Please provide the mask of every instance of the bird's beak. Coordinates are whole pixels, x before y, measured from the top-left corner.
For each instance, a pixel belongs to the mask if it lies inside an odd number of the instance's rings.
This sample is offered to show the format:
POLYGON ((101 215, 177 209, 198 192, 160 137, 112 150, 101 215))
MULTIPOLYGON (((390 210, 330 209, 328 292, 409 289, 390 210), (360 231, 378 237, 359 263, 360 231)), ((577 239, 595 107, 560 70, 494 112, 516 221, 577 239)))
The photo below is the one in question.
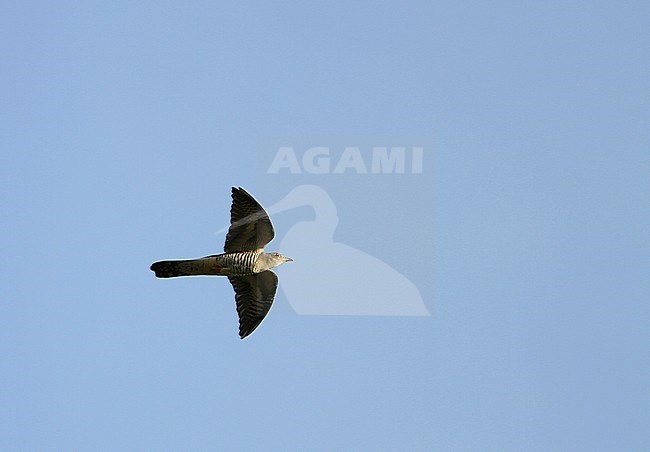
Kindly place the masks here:
POLYGON ((285 261, 288 262, 292 262, 293 260, 293 259, 288 257, 284 257, 285 261))

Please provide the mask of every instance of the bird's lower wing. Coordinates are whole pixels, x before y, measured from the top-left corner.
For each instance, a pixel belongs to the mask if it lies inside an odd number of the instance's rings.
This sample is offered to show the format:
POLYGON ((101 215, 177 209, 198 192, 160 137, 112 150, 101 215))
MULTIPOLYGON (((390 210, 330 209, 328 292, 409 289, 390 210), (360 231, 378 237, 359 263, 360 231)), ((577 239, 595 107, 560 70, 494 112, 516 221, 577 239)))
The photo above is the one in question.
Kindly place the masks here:
POLYGON ((277 288, 278 282, 277 274, 269 270, 258 274, 236 277, 229 276, 229 279, 235 291, 235 296, 239 321, 239 334, 242 339, 249 335, 258 327, 269 311, 273 302, 277 288))

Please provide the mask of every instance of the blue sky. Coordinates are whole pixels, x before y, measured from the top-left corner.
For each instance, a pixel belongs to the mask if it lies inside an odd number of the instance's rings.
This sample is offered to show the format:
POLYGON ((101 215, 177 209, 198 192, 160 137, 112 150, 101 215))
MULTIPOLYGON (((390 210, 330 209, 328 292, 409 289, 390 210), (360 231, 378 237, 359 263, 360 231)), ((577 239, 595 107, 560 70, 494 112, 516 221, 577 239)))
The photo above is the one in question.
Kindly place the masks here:
MULTIPOLYGON (((4 450, 498 450, 648 450, 650 301, 650 177, 650 59, 649 8, 645 2, 557 2, 543 5, 514 2, 340 2, 271 4, 266 2, 16 2, 4 6, 0 21, 2 243, 0 325, 0 447, 4 450), (278 136, 293 138, 424 137, 432 141, 421 177, 345 178, 355 209, 340 205, 338 239, 390 262, 418 285, 431 317, 309 316, 293 314, 281 293, 265 324, 245 342, 238 339, 232 289, 225 280, 210 278, 155 279, 148 268, 153 260, 220 253, 232 186, 244 186, 266 206, 279 201, 284 191, 259 173, 260 140, 278 136), (374 233, 357 225, 375 218, 378 185, 390 206, 421 214, 408 221, 390 218, 394 233, 374 233), (398 200, 389 198, 411 184, 418 189, 398 200), (397 252, 410 247, 417 271, 397 252)), ((277 218, 283 228, 306 213, 302 211, 277 218)))

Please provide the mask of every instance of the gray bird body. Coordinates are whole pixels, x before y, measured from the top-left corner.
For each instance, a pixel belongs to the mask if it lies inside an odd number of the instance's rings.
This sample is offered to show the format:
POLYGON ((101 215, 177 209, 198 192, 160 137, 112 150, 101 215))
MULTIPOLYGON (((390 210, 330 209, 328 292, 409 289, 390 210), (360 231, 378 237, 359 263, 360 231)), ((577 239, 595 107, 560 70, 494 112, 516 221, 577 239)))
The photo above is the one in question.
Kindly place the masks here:
POLYGON ((259 203, 243 189, 233 187, 232 192, 231 222, 224 248, 225 253, 187 260, 171 260, 155 262, 150 268, 158 278, 169 278, 183 276, 208 275, 227 276, 233 286, 240 323, 239 335, 242 339, 252 333, 262 321, 270 309, 277 289, 278 282, 277 275, 269 269, 292 260, 277 253, 264 253, 264 246, 274 238, 274 230, 267 214, 259 203))
POLYGON ((223 276, 242 276, 260 273, 288 261, 277 253, 264 253, 261 249, 256 251, 244 252, 224 253, 196 259, 165 261, 156 262, 152 267, 157 277, 164 278, 183 276, 208 275, 223 276))

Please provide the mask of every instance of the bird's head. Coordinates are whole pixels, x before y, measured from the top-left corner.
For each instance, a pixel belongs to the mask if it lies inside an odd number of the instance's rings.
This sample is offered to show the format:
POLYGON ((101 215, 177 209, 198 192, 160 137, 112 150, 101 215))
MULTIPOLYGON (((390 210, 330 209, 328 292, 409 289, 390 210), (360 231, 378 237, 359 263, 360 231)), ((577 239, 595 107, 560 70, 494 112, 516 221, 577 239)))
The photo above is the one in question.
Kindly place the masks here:
POLYGON ((279 265, 283 263, 292 261, 293 259, 290 258, 282 255, 282 254, 275 252, 271 253, 269 253, 271 257, 274 262, 278 262, 278 266, 279 265))
POLYGON ((278 266, 286 262, 288 262, 292 261, 292 259, 281 254, 276 252, 272 252, 274 253, 265 253, 265 256, 267 261, 271 266, 270 268, 278 266))

